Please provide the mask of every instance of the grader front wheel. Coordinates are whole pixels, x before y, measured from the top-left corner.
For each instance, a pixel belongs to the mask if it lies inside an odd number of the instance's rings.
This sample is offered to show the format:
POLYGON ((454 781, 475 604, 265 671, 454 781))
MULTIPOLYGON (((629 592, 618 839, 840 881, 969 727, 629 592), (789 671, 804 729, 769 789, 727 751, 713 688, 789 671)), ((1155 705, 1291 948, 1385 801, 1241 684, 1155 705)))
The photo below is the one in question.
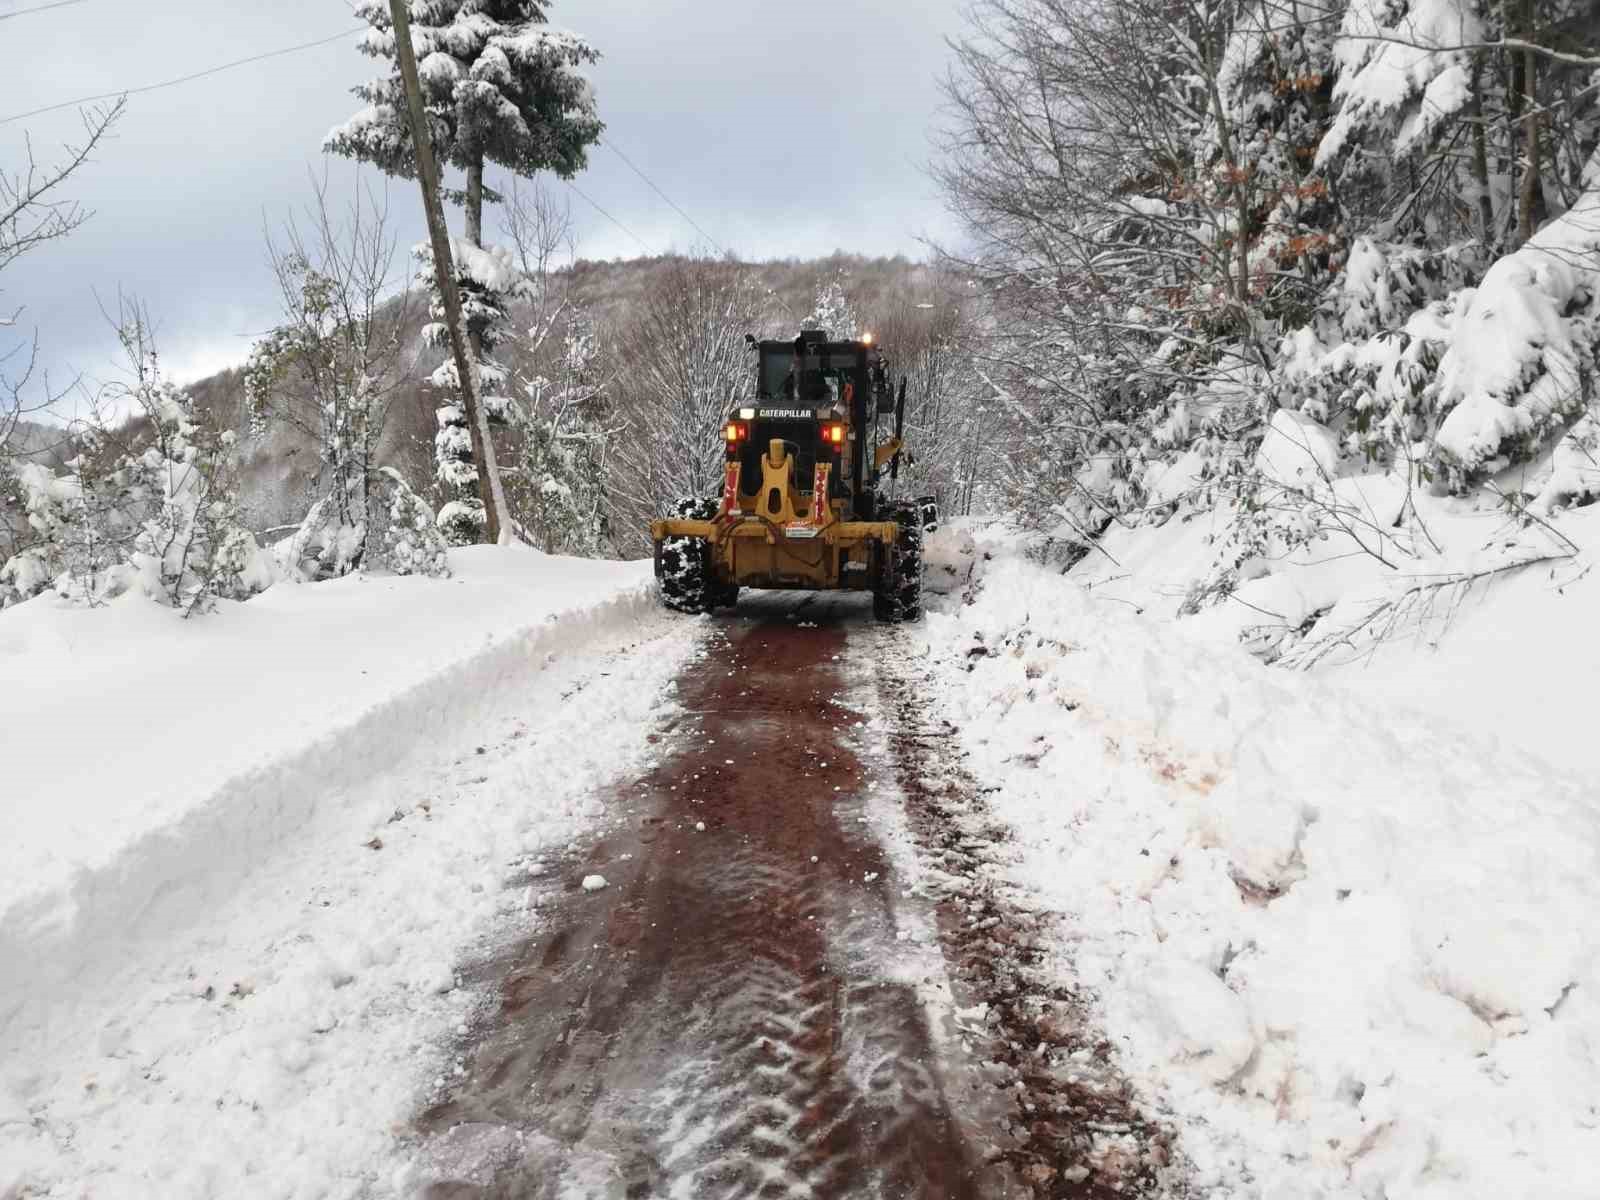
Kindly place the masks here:
MULTIPOLYGON (((719 607, 729 607, 737 602, 738 585, 720 583, 717 579, 712 565, 710 544, 701 537, 671 536, 663 539, 655 545, 654 570, 663 604, 673 610, 692 614, 707 613, 719 607)), ((681 500, 675 507, 675 516, 695 520, 711 520, 717 515, 718 501, 710 500, 681 500)))

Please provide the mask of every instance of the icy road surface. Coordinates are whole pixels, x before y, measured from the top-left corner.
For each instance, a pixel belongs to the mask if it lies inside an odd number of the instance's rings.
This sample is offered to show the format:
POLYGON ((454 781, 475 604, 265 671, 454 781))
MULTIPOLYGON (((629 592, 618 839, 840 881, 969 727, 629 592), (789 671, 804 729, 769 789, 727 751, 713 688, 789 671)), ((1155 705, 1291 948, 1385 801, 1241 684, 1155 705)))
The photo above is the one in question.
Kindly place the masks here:
POLYGON ((1072 996, 1036 993, 1029 1013, 1018 1003, 1030 931, 991 897, 960 778, 927 783, 953 739, 923 729, 915 699, 897 693, 892 663, 903 641, 900 631, 876 627, 863 598, 748 594, 736 614, 706 622, 708 650, 680 675, 676 710, 657 733, 669 752, 650 772, 621 788, 606 807, 628 813, 613 835, 534 877, 554 922, 466 970, 469 980, 494 998, 457 1047, 459 1070, 417 1120, 418 1155, 404 1181, 429 1200, 475 1197, 919 1197, 1153 1195, 1144 1147, 1165 1161, 1165 1141, 1124 1112, 1098 1046, 1077 1028, 1072 996))

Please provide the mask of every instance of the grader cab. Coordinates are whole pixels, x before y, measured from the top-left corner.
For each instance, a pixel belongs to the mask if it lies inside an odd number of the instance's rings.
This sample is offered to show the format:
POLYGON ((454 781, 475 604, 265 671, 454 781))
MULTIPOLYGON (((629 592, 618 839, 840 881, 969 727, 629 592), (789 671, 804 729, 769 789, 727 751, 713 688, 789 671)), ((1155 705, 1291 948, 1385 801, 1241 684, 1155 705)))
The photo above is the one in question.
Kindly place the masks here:
POLYGON ((794 341, 758 341, 756 396, 729 413, 724 428, 724 479, 719 497, 681 501, 676 515, 651 522, 656 575, 664 603, 683 612, 706 612, 735 603, 740 588, 871 590, 879 620, 912 620, 921 614, 922 530, 929 517, 927 502, 887 500, 885 478, 896 479, 902 447, 905 381, 895 394, 881 353, 870 339, 832 342, 822 330, 805 330, 794 341))

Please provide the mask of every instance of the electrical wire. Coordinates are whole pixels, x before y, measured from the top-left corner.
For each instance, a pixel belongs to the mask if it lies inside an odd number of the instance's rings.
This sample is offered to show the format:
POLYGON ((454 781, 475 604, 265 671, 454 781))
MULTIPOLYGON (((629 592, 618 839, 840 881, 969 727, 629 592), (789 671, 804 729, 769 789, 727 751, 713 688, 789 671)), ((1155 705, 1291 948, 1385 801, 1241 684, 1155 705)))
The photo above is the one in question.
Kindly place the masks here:
POLYGON ((173 79, 140 87, 103 93, 34 109, 0 118, 1 125, 51 112, 72 108, 99 101, 151 92, 204 78, 239 67, 332 43, 367 29, 365 24, 316 40, 248 57, 173 79))
POLYGON ((678 205, 613 143, 602 137, 600 142, 613 152, 665 202, 722 254, 726 256, 729 252, 708 233, 683 209, 678 205))
POLYGON ((84 3, 86 0, 56 0, 56 2, 44 4, 29 8, 0 13, 0 21, 77 4, 84 3))
MULTIPOLYGON (((99 101, 141 94, 191 82, 243 66, 322 46, 365 30, 368 26, 362 25, 319 39, 233 61, 177 78, 139 87, 91 95, 6 116, 0 118, 0 125, 99 101)), ((729 252, 676 203, 625 154, 610 141, 602 139, 602 143, 614 153, 666 203, 723 255, 729 252)), ((656 252, 646 241, 614 216, 574 183, 567 181, 569 187, 605 218, 640 245, 648 255, 656 252)), ((0 19, 81 3, 86 0, 56 0, 55 3, 11 13, 0 14, 0 19)))
POLYGON ((602 207, 575 184, 568 180, 567 185, 609 221, 635 240, 649 254, 654 256, 655 252, 645 241, 602 207))

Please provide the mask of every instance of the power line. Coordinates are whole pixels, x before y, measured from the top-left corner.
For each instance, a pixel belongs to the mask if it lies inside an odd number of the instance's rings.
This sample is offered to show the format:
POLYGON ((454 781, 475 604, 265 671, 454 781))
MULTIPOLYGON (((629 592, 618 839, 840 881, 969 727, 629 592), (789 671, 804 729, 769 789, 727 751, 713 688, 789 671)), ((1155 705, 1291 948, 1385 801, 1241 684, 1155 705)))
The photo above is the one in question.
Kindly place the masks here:
POLYGON ((609 221, 631 237, 649 254, 654 256, 655 252, 645 241, 618 220, 589 196, 569 180, 565 181, 569 187, 594 208, 609 221))
MULTIPOLYGON (((325 45, 365 30, 368 26, 362 25, 316 40, 248 57, 177 78, 140 87, 88 96, 0 118, 0 125, 59 110, 76 107, 99 101, 140 94, 170 87, 208 77, 238 67, 325 45)), ((82 0, 60 0, 61 3, 76 3, 82 0)))
MULTIPOLYGON (((97 94, 46 106, 0 118, 0 125, 99 101, 141 94, 191 82, 242 66, 322 46, 365 30, 368 26, 362 25, 319 39, 233 61, 187 75, 145 86, 97 94)), ((619 149, 607 140, 602 142, 673 209, 724 255, 728 251, 698 224, 619 149)), ((635 241, 650 255, 655 253, 652 247, 575 184, 566 181, 569 187, 605 218, 635 241)), ((86 2, 86 0, 57 0, 53 3, 13 13, 0 14, 0 19, 86 2)))
POLYGON ((77 4, 84 3, 86 0, 56 0, 56 2, 44 4, 30 8, 0 13, 0 21, 22 16, 77 4))
POLYGON ((618 148, 611 142, 603 138, 600 142, 614 153, 664 201, 721 253, 726 256, 729 252, 698 224, 618 148))

